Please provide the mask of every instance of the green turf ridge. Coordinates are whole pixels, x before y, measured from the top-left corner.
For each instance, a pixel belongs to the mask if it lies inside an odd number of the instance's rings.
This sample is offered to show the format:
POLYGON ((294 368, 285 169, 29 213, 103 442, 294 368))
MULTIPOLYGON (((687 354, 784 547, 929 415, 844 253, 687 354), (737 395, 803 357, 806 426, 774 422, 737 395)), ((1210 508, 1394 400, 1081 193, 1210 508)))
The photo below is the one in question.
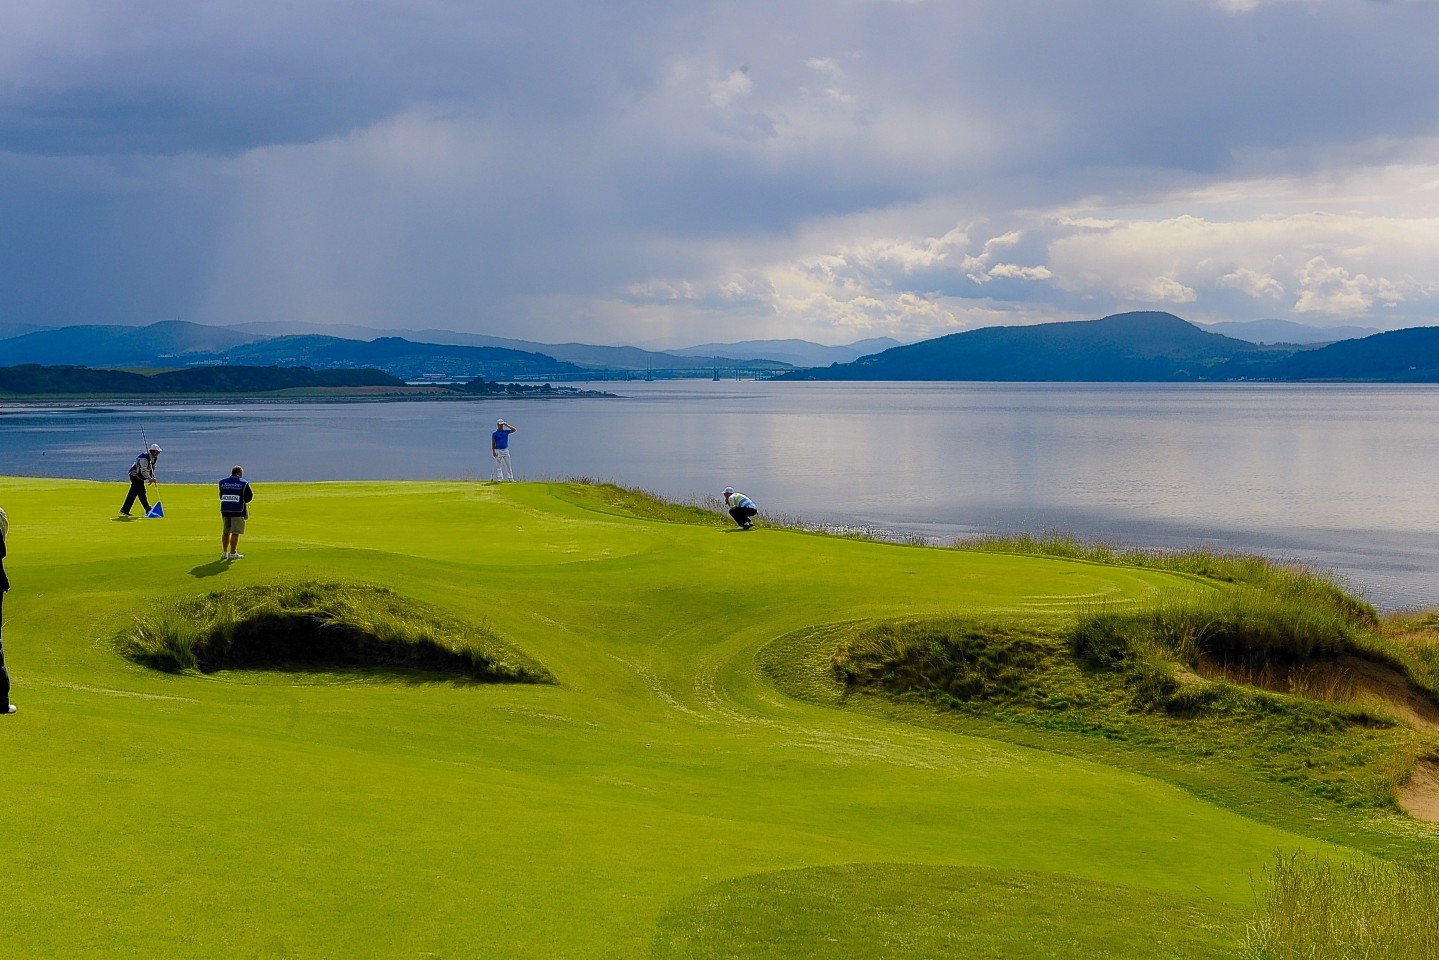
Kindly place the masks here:
MULTIPOLYGON (((1433 857, 1439 828, 1398 813, 1392 790, 1408 773, 1417 757, 1434 750, 1434 740, 1392 720, 1362 711, 1215 683, 1219 697, 1208 709, 1176 717, 1163 710, 1138 709, 1124 677, 1088 671, 1061 653, 1062 642, 1052 637, 1042 640, 1042 667, 1011 696, 960 701, 938 686, 902 682, 887 689, 885 684, 845 684, 857 638, 873 632, 877 623, 869 621, 800 630, 761 649, 756 661, 778 688, 798 698, 924 727, 984 736, 1069 756, 1094 760, 1160 778, 1259 821, 1387 858, 1413 863, 1433 857)), ((951 618, 941 618, 939 625, 953 627, 951 618)))
POLYGON ((369 585, 326 581, 298 581, 241 588, 165 604, 140 616, 116 638, 119 652, 136 661, 166 671, 196 670, 205 673, 238 668, 290 670, 359 667, 386 670, 409 679, 421 672, 487 682, 555 682, 543 666, 508 645, 491 630, 395 595, 393 591, 369 585))
MULTIPOLYGON (((1238 948, 1236 914, 1254 910, 1253 880, 1279 851, 1361 859, 1375 836, 1352 811, 1316 803, 1331 824, 1250 816, 1233 790, 1213 802, 1087 737, 945 718, 933 706, 794 698, 770 674, 805 677, 834 625, 954 614, 1020 624, 1052 622, 1089 603, 1138 604, 1194 580, 1165 570, 886 544, 761 528, 742 536, 666 513, 637 518, 620 493, 576 484, 392 483, 267 484, 258 468, 244 560, 216 565, 220 524, 212 485, 166 485, 164 520, 114 520, 125 484, 0 478, 0 503, 11 516, 4 642, 21 713, 0 720, 0 760, 7 796, 0 837, 12 856, 0 884, 9 957, 641 957, 669 955, 713 918, 717 895, 761 897, 781 879, 810 905, 769 921, 749 906, 741 956, 820 949, 839 933, 860 957, 917 956, 893 932, 941 933, 944 904, 984 891, 1005 923, 1047 923, 1076 944, 1070 956, 1141 956, 1132 932, 1168 928, 1179 910, 1195 956, 1238 948), (149 612, 206 595, 291 582, 336 580, 379 587, 450 617, 481 624, 552 672, 557 684, 404 683, 334 671, 225 670, 211 675, 159 673, 121 657, 111 638, 149 612), (1048 902, 1065 891, 1114 905, 1087 918, 1048 902), (797 638, 787 667, 772 666, 782 638, 797 638), (1004 740, 1017 729, 1043 750, 1004 740)), ((1053 956, 1052 942, 1012 935, 1010 957, 1053 956)), ((1432 849, 1433 835, 1418 827, 1405 843, 1432 849)), ((1258 782, 1261 804, 1282 795, 1258 782)))

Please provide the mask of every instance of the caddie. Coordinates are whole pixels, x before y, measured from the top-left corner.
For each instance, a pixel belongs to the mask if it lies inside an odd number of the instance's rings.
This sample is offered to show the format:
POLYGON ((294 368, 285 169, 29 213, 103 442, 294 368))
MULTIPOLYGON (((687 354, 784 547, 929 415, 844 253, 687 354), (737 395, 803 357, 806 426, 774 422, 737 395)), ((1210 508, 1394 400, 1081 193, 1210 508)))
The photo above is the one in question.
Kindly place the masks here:
POLYGON ((248 481, 244 479, 242 466, 237 465, 232 468, 231 475, 218 482, 220 510, 222 518, 222 560, 237 560, 244 557, 238 550, 239 537, 244 531, 248 513, 248 505, 253 497, 253 491, 248 481))

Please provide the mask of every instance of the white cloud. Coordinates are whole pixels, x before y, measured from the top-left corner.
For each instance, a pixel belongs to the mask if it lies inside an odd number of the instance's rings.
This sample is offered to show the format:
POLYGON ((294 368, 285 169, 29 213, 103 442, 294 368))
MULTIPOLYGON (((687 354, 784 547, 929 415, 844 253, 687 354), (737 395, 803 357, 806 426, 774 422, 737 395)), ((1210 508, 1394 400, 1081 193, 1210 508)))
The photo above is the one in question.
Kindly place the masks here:
POLYGON ((1283 297, 1286 291, 1283 283, 1271 275, 1254 270, 1248 267, 1238 267, 1232 272, 1219 276, 1216 282, 1221 287, 1237 289, 1256 299, 1278 299, 1283 297))
POLYGON ((1131 287, 1123 292, 1124 299, 1148 303, 1165 303, 1182 304, 1191 303, 1198 299, 1194 289, 1183 284, 1172 277, 1162 276, 1150 278, 1145 282, 1131 287))
POLYGON ((1053 274, 1046 266, 1026 266, 1004 263, 999 263, 991 267, 987 273, 988 277, 998 279, 1014 279, 1038 281, 1051 279, 1053 274))
POLYGON ((1304 264, 1299 273, 1300 296, 1294 307, 1297 313, 1313 312, 1338 316, 1363 315, 1377 302, 1387 307, 1394 307, 1405 300, 1405 288, 1415 289, 1419 286, 1411 282, 1396 282, 1383 278, 1371 278, 1362 273, 1352 274, 1342 266, 1332 266, 1322 257, 1316 257, 1304 264))
POLYGON ((748 74, 748 68, 742 66, 720 80, 713 81, 709 84, 711 104, 723 111, 728 111, 739 101, 749 97, 753 89, 753 83, 748 74))

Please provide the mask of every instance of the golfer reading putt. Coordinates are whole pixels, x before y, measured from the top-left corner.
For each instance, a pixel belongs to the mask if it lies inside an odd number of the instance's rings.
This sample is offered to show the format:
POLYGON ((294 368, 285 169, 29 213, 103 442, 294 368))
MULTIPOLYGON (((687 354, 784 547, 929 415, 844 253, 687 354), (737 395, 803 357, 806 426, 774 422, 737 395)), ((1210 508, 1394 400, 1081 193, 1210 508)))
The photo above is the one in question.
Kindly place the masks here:
POLYGON ((724 503, 730 515, 742 530, 750 530, 753 526, 753 518, 757 513, 757 509, 754 503, 743 494, 735 491, 733 487, 726 487, 723 492, 724 503))

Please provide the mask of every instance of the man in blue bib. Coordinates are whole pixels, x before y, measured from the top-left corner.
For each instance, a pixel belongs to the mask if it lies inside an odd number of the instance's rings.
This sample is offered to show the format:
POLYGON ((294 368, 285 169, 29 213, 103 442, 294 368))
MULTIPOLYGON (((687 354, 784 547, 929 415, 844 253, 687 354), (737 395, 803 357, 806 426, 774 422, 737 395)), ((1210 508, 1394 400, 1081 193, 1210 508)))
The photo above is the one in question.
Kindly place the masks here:
POLYGON ((515 482, 508 447, 509 435, 516 432, 515 428, 507 423, 504 419, 497 419, 497 429, 492 433, 492 455, 496 462, 496 482, 506 481, 515 482))
POLYGON ((237 560, 244 557, 238 551, 239 536, 243 533, 248 515, 248 503, 253 499, 253 492, 248 482, 243 477, 243 468, 237 465, 232 468, 231 475, 218 482, 220 509, 222 520, 222 560, 237 560))

